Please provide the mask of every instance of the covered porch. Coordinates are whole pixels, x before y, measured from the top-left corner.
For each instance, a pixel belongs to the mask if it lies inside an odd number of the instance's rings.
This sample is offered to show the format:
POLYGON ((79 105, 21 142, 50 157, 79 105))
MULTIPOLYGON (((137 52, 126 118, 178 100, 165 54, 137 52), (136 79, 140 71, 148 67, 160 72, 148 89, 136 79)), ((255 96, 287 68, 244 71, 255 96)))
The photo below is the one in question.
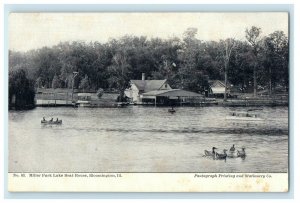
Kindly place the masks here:
POLYGON ((170 105, 168 106, 175 105, 196 104, 200 103, 204 100, 204 96, 200 94, 193 92, 183 90, 179 89, 172 89, 170 90, 158 90, 152 91, 142 94, 141 100, 142 99, 143 104, 161 105, 170 105))

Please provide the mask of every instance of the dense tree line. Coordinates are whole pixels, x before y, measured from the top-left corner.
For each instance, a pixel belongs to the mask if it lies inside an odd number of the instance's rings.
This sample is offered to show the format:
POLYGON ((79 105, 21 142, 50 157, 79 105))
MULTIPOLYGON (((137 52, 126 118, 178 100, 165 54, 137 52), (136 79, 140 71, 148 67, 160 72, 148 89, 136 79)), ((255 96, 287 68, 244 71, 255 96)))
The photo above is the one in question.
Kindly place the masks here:
POLYGON ((146 74, 146 79, 167 79, 173 88, 180 88, 201 93, 209 88, 209 80, 220 80, 233 85, 243 92, 252 91, 256 94, 257 89, 266 88, 271 93, 276 86, 288 87, 288 74, 289 54, 288 39, 282 31, 277 31, 267 36, 261 36, 261 28, 251 27, 245 31, 245 40, 227 39, 216 41, 205 41, 196 38, 197 28, 188 28, 183 35, 183 39, 176 38, 166 39, 154 38, 148 39, 143 36, 125 36, 119 39, 112 39, 106 43, 93 42, 87 43, 78 41, 74 42, 63 42, 51 47, 46 47, 25 52, 9 51, 9 67, 12 72, 21 69, 26 71, 27 77, 35 82, 35 87, 72 88, 74 83, 74 88, 89 89, 113 89, 119 91, 121 95, 128 86, 130 79, 141 79, 142 72, 146 74), (73 72, 78 72, 78 75, 73 82, 73 72))
POLYGON ((34 81, 27 78, 26 72, 22 69, 18 69, 20 70, 10 71, 9 76, 9 107, 17 109, 32 108, 34 107, 34 100, 35 94, 34 85, 34 81))

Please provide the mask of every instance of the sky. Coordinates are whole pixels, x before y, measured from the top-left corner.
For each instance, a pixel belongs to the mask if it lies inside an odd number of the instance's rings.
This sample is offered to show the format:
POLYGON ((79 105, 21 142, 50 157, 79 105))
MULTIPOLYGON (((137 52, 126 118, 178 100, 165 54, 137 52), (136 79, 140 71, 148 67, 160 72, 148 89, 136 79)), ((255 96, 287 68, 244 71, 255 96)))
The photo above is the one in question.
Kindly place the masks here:
POLYGON ((149 38, 158 37, 165 39, 176 37, 182 38, 185 30, 190 27, 198 28, 198 32, 196 38, 206 41, 212 40, 216 41, 230 37, 240 40, 245 40, 245 29, 255 26, 262 28, 262 36, 265 36, 275 31, 282 30, 288 36, 288 13, 280 12, 260 12, 252 13, 248 12, 240 13, 195 13, 179 13, 166 12, 164 13, 10 13, 9 18, 9 49, 16 51, 26 51, 43 47, 44 46, 52 46, 61 42, 78 40, 87 42, 96 41, 104 43, 113 38, 119 38, 125 35, 144 36, 149 38))

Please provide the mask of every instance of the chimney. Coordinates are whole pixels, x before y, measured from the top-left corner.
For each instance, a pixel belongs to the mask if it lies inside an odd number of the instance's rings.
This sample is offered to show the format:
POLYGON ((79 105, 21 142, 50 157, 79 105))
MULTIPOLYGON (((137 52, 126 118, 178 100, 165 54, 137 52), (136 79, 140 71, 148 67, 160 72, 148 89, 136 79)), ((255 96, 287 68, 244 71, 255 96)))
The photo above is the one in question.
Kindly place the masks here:
POLYGON ((145 78, 145 73, 142 73, 142 79, 144 82, 145 78))

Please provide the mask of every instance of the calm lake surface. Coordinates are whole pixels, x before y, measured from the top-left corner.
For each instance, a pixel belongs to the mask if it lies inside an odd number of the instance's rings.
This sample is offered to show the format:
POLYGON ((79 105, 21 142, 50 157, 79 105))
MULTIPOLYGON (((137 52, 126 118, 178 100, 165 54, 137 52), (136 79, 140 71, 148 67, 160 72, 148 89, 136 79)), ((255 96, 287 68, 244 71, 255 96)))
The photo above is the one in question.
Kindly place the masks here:
POLYGON ((176 113, 172 114, 168 113, 168 108, 162 107, 151 107, 132 106, 125 108, 38 108, 27 111, 9 111, 9 172, 288 172, 288 107, 264 107, 257 111, 264 120, 256 122, 236 121, 225 120, 225 118, 231 111, 244 111, 250 108, 208 107, 176 107, 176 113), (234 143, 238 149, 244 146, 247 155, 245 159, 239 158, 227 158, 226 162, 222 160, 214 160, 203 156, 205 149, 210 150, 213 146, 218 148, 217 152, 222 153, 223 149, 229 149, 234 143), (41 125, 40 120, 44 116, 48 119, 52 117, 62 119, 64 123, 60 126, 47 126, 41 125))

